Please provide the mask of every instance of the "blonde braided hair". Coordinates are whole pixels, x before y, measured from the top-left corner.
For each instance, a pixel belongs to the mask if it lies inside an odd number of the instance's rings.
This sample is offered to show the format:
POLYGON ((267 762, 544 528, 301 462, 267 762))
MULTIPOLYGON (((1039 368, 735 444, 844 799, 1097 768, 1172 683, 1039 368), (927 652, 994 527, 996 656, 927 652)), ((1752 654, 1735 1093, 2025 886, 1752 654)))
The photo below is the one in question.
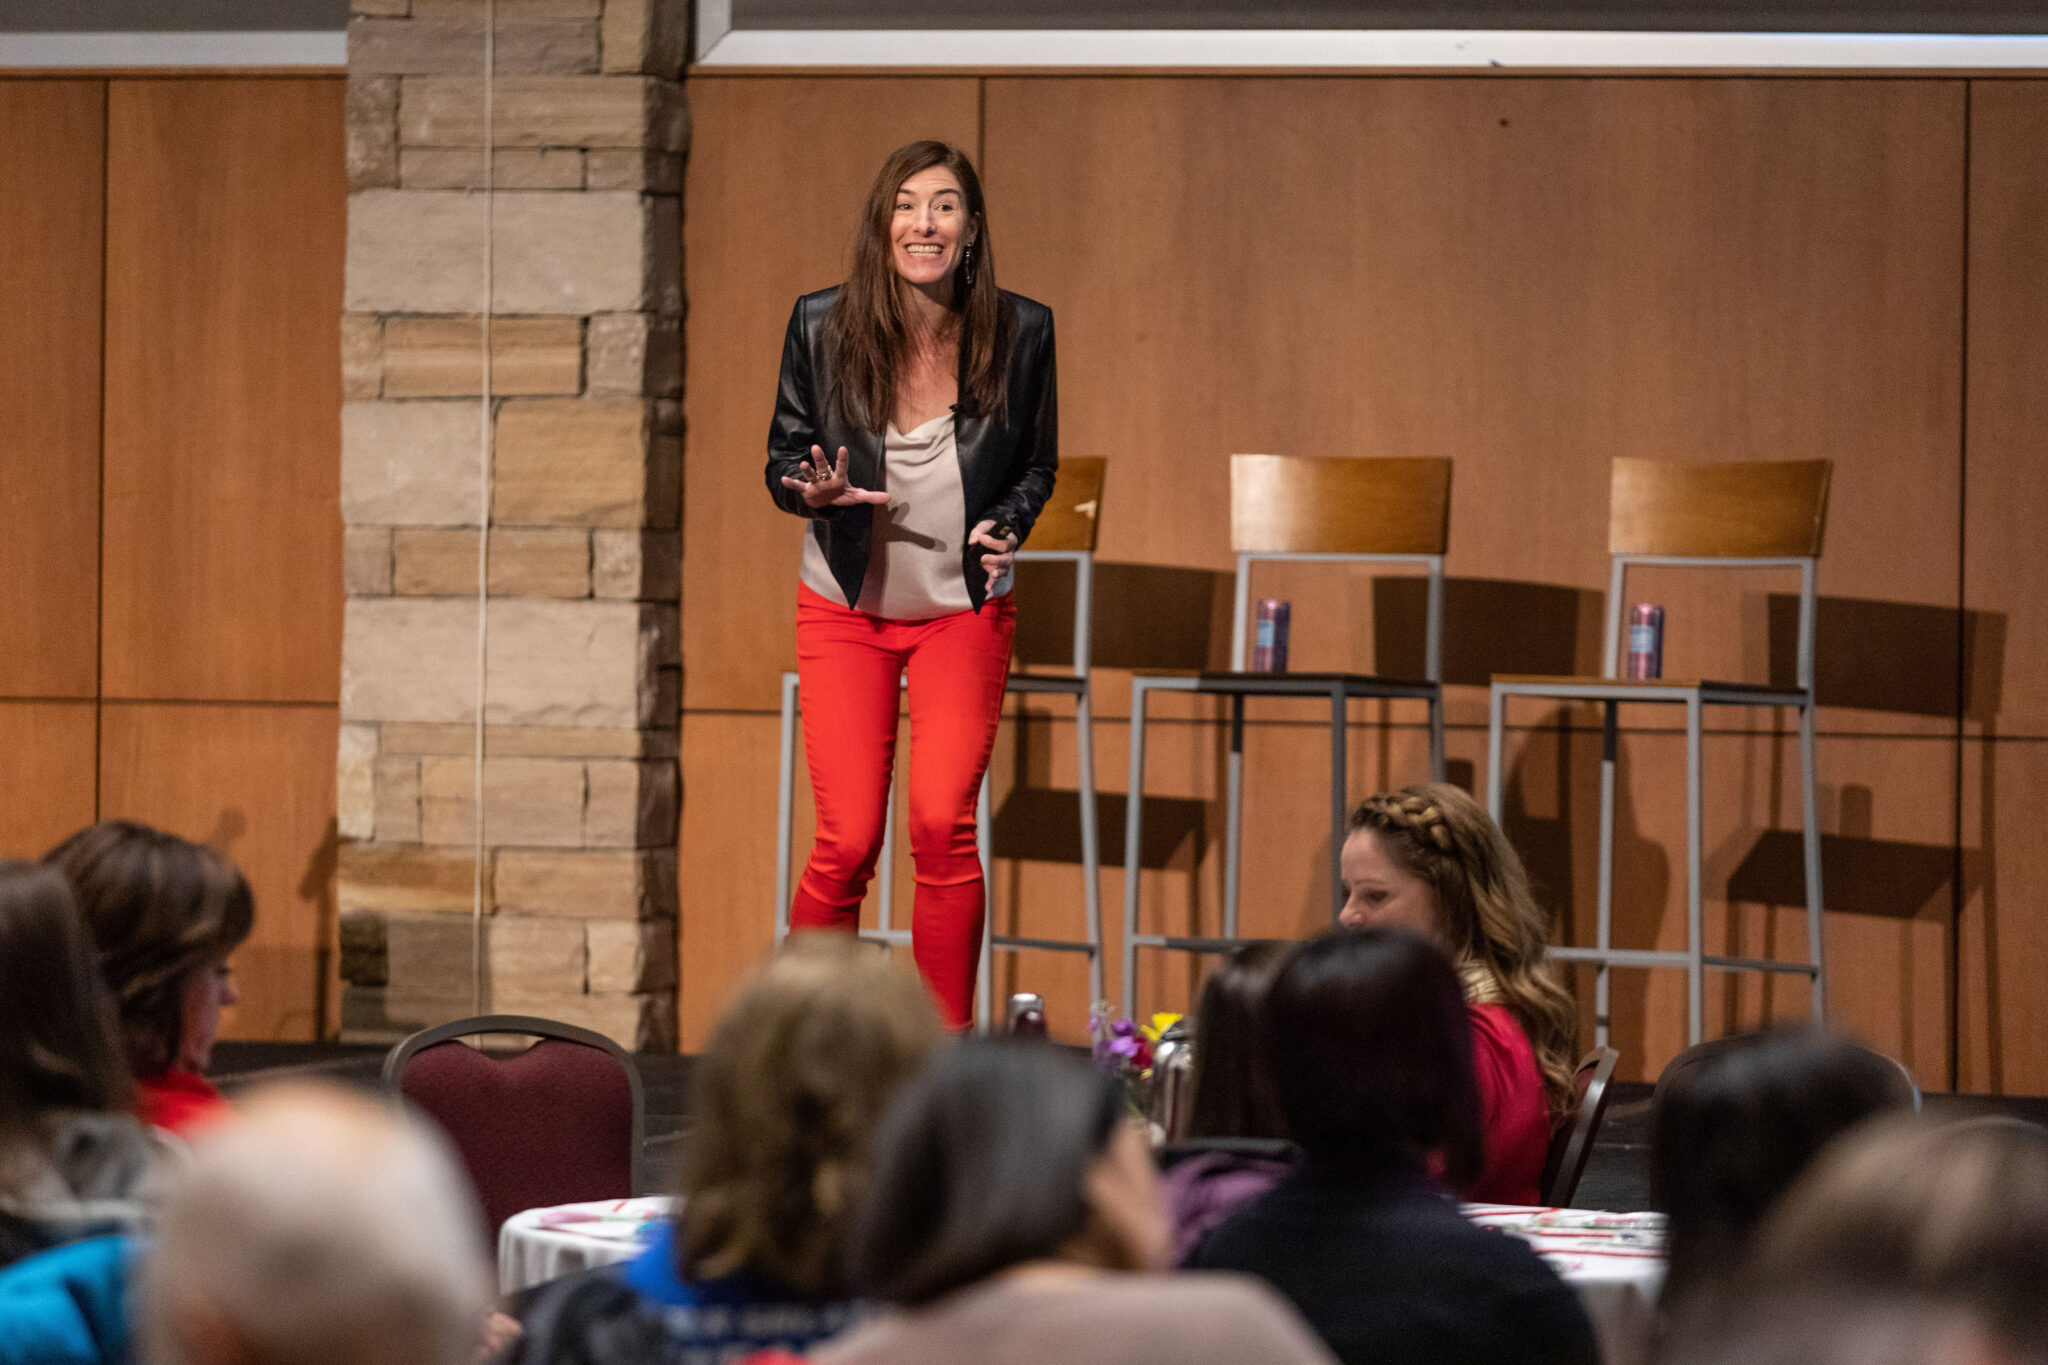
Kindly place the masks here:
POLYGON ((1430 783, 1368 798, 1353 811, 1350 830, 1374 832, 1388 858, 1431 888, 1436 905, 1439 941, 1457 964, 1470 1001, 1506 1005, 1531 1041, 1554 1124, 1567 1120, 1574 1105, 1572 1079, 1578 1008, 1550 974, 1546 951, 1547 917, 1537 904, 1521 860, 1496 823, 1468 793, 1448 784, 1430 783))

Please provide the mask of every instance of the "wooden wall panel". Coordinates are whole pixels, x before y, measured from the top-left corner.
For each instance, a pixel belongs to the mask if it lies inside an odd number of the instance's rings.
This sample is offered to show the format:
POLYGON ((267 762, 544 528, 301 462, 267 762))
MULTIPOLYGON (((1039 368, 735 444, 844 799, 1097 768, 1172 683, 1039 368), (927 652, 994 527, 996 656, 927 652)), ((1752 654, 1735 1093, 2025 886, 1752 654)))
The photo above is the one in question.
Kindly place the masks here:
POLYGON ((2044 602, 2041 527, 2048 522, 2048 469, 2042 458, 2042 432, 2048 429, 2048 312, 2048 165, 2040 152, 2048 132, 2048 81, 1978 81, 1972 85, 1967 492, 1963 598, 1971 631, 1969 704, 1963 758, 1961 853, 1967 891, 1959 934, 1959 1083, 1971 1089, 2048 1094, 2048 1021, 2034 1004, 2048 961, 2048 938, 2040 911, 2048 881, 2038 833, 2048 794, 2048 685, 2048 602, 2044 602))
POLYGON ((101 280, 105 82, 94 81, 16 81, 0 83, 0 299, 6 300, 4 325, 0 325, 0 598, 7 606, 9 648, 0 653, 0 697, 91 697, 97 684, 101 280))
MULTIPOLYGON (((1104 509, 1101 548, 1108 559, 1228 569, 1227 455, 1233 451, 1454 456, 1451 572, 1476 579, 1604 588, 1607 469, 1615 454, 1717 458, 1830 457, 1839 462, 1822 591, 1904 604, 1954 604, 1957 427, 1963 86, 1952 82, 1019 78, 988 81, 984 168, 1007 285, 1050 303, 1060 322, 1064 443, 1111 456, 1115 488, 1173 490, 1171 501, 1104 509)), ((1705 594, 1673 599, 1674 636, 1696 638, 1705 594)), ((1886 715, 1882 729, 1941 727, 1941 720, 1886 715)), ((1483 721, 1476 693, 1454 698, 1454 715, 1483 721)))
POLYGON ((1971 725, 1985 734, 2048 736, 2048 594, 2042 591, 2041 527, 2048 524, 2048 463, 2043 460, 2042 434, 2048 427, 2048 275, 2048 161, 2041 153, 2048 127, 2048 81, 1973 82, 1971 130, 1968 478, 1964 604, 1974 616, 1971 725))
POLYGON ((338 693, 341 604, 339 489, 339 335, 346 191, 342 138, 343 81, 226 80, 114 81, 110 98, 104 647, 106 695, 118 697, 333 701, 338 693))
POLYGON ((887 153, 908 141, 931 136, 973 149, 978 141, 977 80, 958 78, 822 78, 809 75, 784 79, 695 77, 688 84, 694 126, 684 216, 686 285, 689 298, 686 398, 683 631, 686 654, 685 707, 776 707, 779 673, 794 666, 792 629, 801 523, 771 505, 761 476, 784 332, 796 297, 843 281, 854 230, 871 179, 887 153))
POLYGON ((241 999, 224 1026, 224 1037, 307 1041, 324 1035, 320 1007, 339 998, 332 981, 335 920, 332 881, 336 843, 334 769, 339 713, 331 706, 108 703, 104 707, 100 776, 102 818, 134 818, 222 848, 245 871, 255 896, 257 911, 253 935, 233 959, 241 999))
POLYGON ((37 858, 71 832, 94 821, 96 718, 92 701, 71 702, 0 702, 0 858, 37 858))

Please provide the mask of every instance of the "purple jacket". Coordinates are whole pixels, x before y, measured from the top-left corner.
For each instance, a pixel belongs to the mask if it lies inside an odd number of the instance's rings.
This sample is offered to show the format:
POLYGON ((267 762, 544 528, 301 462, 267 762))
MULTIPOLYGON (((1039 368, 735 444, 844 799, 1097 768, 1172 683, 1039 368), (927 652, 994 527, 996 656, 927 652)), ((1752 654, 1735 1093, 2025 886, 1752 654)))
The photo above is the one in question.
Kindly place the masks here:
POLYGON ((1293 1166, 1288 1159, 1223 1151, 1197 1153, 1171 1165, 1160 1179, 1174 1230, 1174 1264, 1184 1266, 1204 1237, 1243 1203, 1271 1189, 1293 1166))

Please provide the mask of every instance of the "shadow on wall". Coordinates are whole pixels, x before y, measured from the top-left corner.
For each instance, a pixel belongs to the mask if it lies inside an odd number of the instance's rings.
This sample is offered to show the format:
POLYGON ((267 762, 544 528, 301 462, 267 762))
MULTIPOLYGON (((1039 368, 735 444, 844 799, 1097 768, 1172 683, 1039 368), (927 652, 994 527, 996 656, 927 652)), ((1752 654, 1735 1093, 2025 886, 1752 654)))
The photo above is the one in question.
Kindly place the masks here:
MULTIPOLYGON (((1986 724, 1994 720, 2000 708, 2007 619, 2003 614, 1869 599, 1822 597, 1816 603, 1815 650, 1815 692, 1822 706, 1923 716, 1963 717, 1986 724)), ((1798 598, 1793 594, 1767 595, 1769 681, 1790 686, 1797 680, 1798 598)))

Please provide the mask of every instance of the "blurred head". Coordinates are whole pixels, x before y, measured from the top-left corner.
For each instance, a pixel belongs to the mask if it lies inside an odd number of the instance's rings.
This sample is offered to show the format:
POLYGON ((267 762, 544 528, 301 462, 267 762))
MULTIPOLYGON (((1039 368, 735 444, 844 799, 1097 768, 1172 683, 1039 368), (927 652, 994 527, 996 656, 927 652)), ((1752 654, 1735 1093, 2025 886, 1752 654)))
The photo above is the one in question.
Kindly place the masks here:
POLYGON ((747 1270, 820 1298, 843 1291, 845 1240, 863 1188, 873 1130, 891 1096, 922 1064, 940 1040, 939 1024, 919 979, 847 934, 798 934, 727 1010, 695 1068, 692 1125, 683 1154, 678 1254, 685 1278, 713 1277, 747 1270))
POLYGON ((1534 1047, 1554 1117, 1569 1113, 1577 1024, 1576 1006, 1550 975, 1545 956, 1547 918, 1536 902, 1521 860, 1489 814, 1460 787, 1433 782, 1369 798, 1354 810, 1340 860, 1345 901, 1338 920, 1347 928, 1399 927, 1431 938, 1460 967, 1469 997, 1478 1003, 1501 1003, 1512 1010, 1534 1047))
POLYGON ((1281 969, 1260 1017, 1259 1042, 1283 1118, 1293 1139, 1315 1158, 1425 1169, 1433 1155, 1442 1158, 1444 1176, 1453 1186, 1468 1184, 1480 1171, 1483 1153, 1468 1017, 1456 973, 1433 943, 1406 930, 1382 928, 1352 932, 1339 929, 1303 945, 1281 969))
POLYGON ((366 1097, 300 1085, 260 1093, 196 1143, 164 1202, 143 1271, 139 1328, 147 1360, 168 1365, 469 1365, 492 1301, 479 1210, 451 1154, 423 1124, 366 1097))
POLYGON ((1019 1264, 1055 1260, 1117 1270, 1163 1270, 1171 1254, 1170 1232, 1145 1136, 1127 1117, 1120 1089, 1089 1064, 1039 1042, 963 1042, 946 1049, 896 1097, 877 1138, 874 1178, 853 1241, 855 1281, 863 1291, 889 1303, 920 1304, 1019 1264))
POLYGON ((2022 1357, 1977 1315, 1957 1306, 1908 1296, 1802 1289, 1769 1291, 1731 1303, 1727 1310, 1688 1323, 1676 1332, 1661 1355, 1662 1365, 2021 1365, 2022 1357))
POLYGON ((171 1069, 204 1072, 217 1034, 220 1011, 237 999, 226 959, 248 936, 253 924, 253 899, 242 873, 217 851, 132 821, 102 821, 74 834, 46 855, 43 861, 67 877, 97 949, 101 974, 113 998, 128 1062, 136 1077, 152 1079, 171 1069))
POLYGON ((1188 1135, 1193 1138, 1278 1138, 1286 1135, 1256 1043, 1257 1014, 1292 945, 1265 940, 1236 948, 1204 985, 1195 1020, 1193 1097, 1188 1135))
POLYGON ((42 1117, 60 1110, 125 1111, 133 1102, 132 1083, 115 1035, 113 1012, 68 883, 56 871, 28 862, 0 861, 0 1176, 4 1176, 5 1157, 24 1143, 40 1146, 42 1117))
POLYGON ((2036 1356, 2048 1354, 2048 1130, 2008 1117, 1979 1118, 1944 1124, 1904 1114, 1848 1134, 1819 1158, 1767 1220, 1758 1235, 1752 1270, 1761 1283, 1819 1280, 1878 1294, 1915 1294, 1964 1305, 1979 1313, 2019 1347, 2036 1356))
POLYGON ((1651 1119, 1651 1185, 1653 1202, 1669 1216, 1667 1304, 1681 1306, 1689 1295, 1722 1285, 1741 1260, 1759 1223, 1828 1142, 1873 1115, 1912 1104, 1912 1085, 1894 1062, 1844 1039, 1815 1030, 1794 1029, 1720 1041, 1689 1065, 1683 1056, 1659 1083, 1651 1119))

